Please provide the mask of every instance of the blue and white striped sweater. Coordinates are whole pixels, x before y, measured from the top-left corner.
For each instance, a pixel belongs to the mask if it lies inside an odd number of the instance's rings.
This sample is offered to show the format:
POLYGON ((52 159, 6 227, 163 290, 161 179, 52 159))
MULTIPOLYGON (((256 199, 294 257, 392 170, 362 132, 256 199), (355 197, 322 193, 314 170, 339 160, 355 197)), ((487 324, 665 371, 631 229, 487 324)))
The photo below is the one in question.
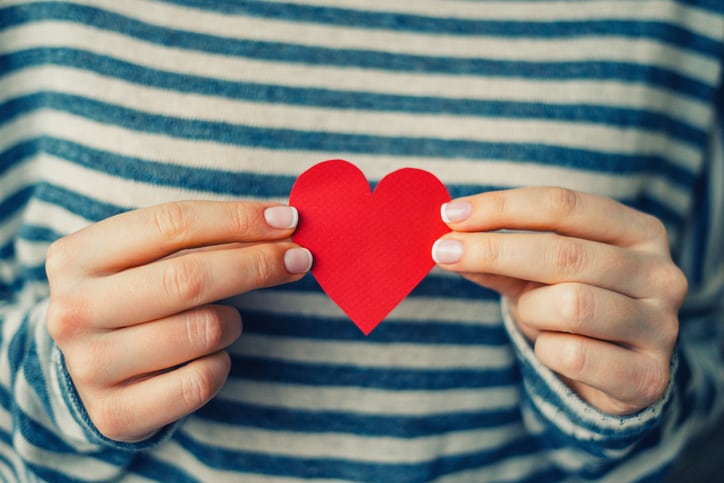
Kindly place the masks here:
POLYGON ((0 431, 0 481, 91 481, 125 478, 129 481, 289 481, 303 478, 332 481, 556 481, 576 478, 615 481, 658 480, 687 438, 721 412, 724 383, 720 348, 724 286, 724 177, 722 65, 724 54, 724 5, 718 0, 683 2, 658 1, 576 2, 431 0, 371 2, 361 0, 215 1, 207 0, 54 2, 4 0, 0 2, 0 431), (308 277, 298 283, 244 295, 229 301, 241 309, 246 333, 231 349, 233 365, 229 380, 217 399, 151 441, 128 446, 103 439, 86 418, 43 321, 47 294, 44 259, 48 243, 85 225, 126 210, 177 199, 263 199, 284 202, 297 175, 319 160, 343 157, 355 162, 374 181, 400 166, 415 166, 434 172, 455 196, 523 185, 560 185, 613 197, 662 218, 670 232, 673 254, 689 276, 692 294, 682 313, 682 331, 674 381, 664 400, 633 417, 610 418, 583 404, 538 363, 509 320, 504 323, 498 295, 436 270, 368 337, 363 337, 308 277))

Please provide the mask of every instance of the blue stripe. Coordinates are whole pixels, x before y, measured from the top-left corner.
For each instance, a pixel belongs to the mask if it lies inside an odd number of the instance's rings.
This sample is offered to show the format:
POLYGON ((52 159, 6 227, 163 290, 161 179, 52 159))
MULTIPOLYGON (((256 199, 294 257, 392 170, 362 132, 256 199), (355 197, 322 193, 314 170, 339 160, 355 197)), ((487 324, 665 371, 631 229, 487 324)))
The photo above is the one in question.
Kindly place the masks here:
POLYGON ((493 428, 509 425, 519 420, 520 416, 518 406, 496 410, 469 412, 461 411, 447 414, 430 416, 412 416, 400 415, 386 416, 330 411, 314 411, 282 408, 264 407, 250 404, 232 403, 217 399, 212 401, 195 414, 201 418, 234 425, 278 431, 289 431, 303 433, 342 433, 373 437, 413 438, 438 435, 450 432, 493 428))
POLYGON ((508 458, 527 455, 536 452, 539 448, 536 442, 529 438, 508 441, 492 450, 442 457, 426 462, 414 464, 395 464, 375 462, 367 462, 319 457, 297 458, 288 456, 263 454, 246 451, 227 450, 219 447, 213 447, 197 442, 181 430, 174 438, 189 452, 215 468, 242 472, 247 471, 270 475, 298 477, 303 474, 306 478, 336 478, 351 481, 397 482, 401 483, 426 481, 446 475, 498 463, 508 458))
MULTIPOLYGON (((366 341, 372 343, 408 343, 437 345, 444 344, 508 347, 509 341, 507 334, 501 325, 492 325, 454 324, 431 320, 419 322, 399 322, 395 320, 386 320, 368 336, 364 336, 353 323, 340 314, 340 318, 327 318, 316 316, 305 317, 297 314, 286 316, 264 312, 241 311, 245 333, 315 339, 329 341, 366 341)), ((448 292, 439 292, 437 297, 441 297, 448 292)))
MULTIPOLYGON (((710 100, 713 91, 710 85, 668 69, 631 63, 607 61, 557 62, 509 61, 477 58, 449 58, 399 54, 351 49, 336 49, 270 42, 242 40, 184 31, 162 28, 105 11, 78 5, 54 3, 48 4, 34 4, 27 6, 9 7, 3 11, 7 26, 26 22, 50 19, 69 20, 116 32, 153 43, 222 55, 286 62, 411 72, 420 72, 493 77, 509 77, 539 79, 615 79, 660 86, 699 99, 710 100)), ((719 43, 712 46, 718 53, 719 43)))
MULTIPOLYGON (((213 141, 227 144, 274 149, 317 151, 329 153, 345 152, 413 157, 428 157, 454 159, 482 159, 527 162, 621 175, 642 173, 659 174, 680 185, 690 186, 695 175, 663 157, 651 155, 630 155, 539 144, 482 142, 463 139, 438 139, 407 137, 395 137, 266 128, 198 120, 175 118, 138 111, 77 96, 55 93, 38 93, 10 100, 0 107, 0 115, 17 115, 44 108, 56 109, 103 123, 119 125, 130 129, 188 139, 213 141)), ((175 171, 174 167, 166 165, 166 170, 175 171)), ((177 172, 174 179, 180 179, 177 172)))
POLYGON ((12 193, 3 194, 2 200, 0 203, 0 223, 4 223, 10 218, 23 209, 33 195, 34 193, 34 186, 25 186, 12 193))
POLYGON ((666 22, 641 20, 565 20, 545 21, 491 20, 456 18, 444 16, 437 17, 391 12, 370 12, 350 9, 270 2, 239 0, 232 2, 220 2, 213 0, 163 0, 169 3, 236 15, 254 16, 291 21, 348 26, 355 28, 380 29, 460 36, 487 36, 544 39, 618 36, 636 38, 650 38, 679 47, 683 45, 716 58, 718 43, 714 40, 690 31, 683 27, 666 22))
POLYGON ((84 218, 91 222, 95 222, 115 215, 127 210, 127 209, 84 196, 78 193, 69 191, 61 187, 47 183, 42 183, 37 186, 33 198, 55 205, 84 218))
POLYGON ((324 107, 338 109, 443 114, 519 119, 537 119, 582 122, 623 127, 643 128, 653 132, 665 132, 671 136, 696 146, 706 142, 707 132, 671 116, 648 111, 595 105, 545 104, 541 103, 392 95, 355 91, 341 91, 229 81, 162 71, 79 50, 60 48, 37 48, 0 56, 0 70, 10 72, 38 65, 52 64, 73 67, 166 90, 198 93, 248 101, 324 107))
MULTIPOLYGON (((627 37, 635 39, 652 39, 662 43, 685 48, 709 57, 718 58, 720 43, 713 39, 668 22, 640 20, 583 20, 527 21, 470 19, 381 12, 367 12, 350 9, 252 1, 218 2, 211 0, 166 0, 170 2, 230 14, 262 17, 300 22, 340 25, 352 27, 462 36, 488 36, 520 38, 554 39, 559 38, 567 39, 593 37, 627 37)), ((149 29, 151 25, 116 14, 98 9, 59 2, 36 3, 30 7, 11 7, 3 26, 50 18, 76 21, 82 23, 92 23, 101 27, 111 29, 120 23, 124 28, 117 28, 137 34, 140 25, 149 29)))
MULTIPOLYGON (((20 142, 20 143, 10 146, 0 151, 0 176, 3 176, 8 171, 27 159, 37 154, 37 144, 32 142, 20 142)), ((0 126, 5 121, 13 117, 11 114, 3 110, 3 104, 0 104, 0 126)), ((0 72, 2 72, 2 68, 0 65, 0 72)))
POLYGON ((446 368, 438 370, 382 368, 365 368, 349 365, 336 365, 298 362, 292 363, 267 359, 232 356, 233 361, 230 373, 231 377, 267 382, 277 382, 299 384, 310 386, 337 386, 375 388, 399 391, 406 390, 432 390, 489 388, 499 386, 511 386, 519 383, 519 374, 511 366, 500 369, 483 368, 477 369, 450 369, 446 368))
POLYGON ((38 242, 44 242, 51 243, 65 235, 63 235, 50 228, 33 224, 23 223, 17 233, 17 238, 25 241, 37 243, 38 242))
POLYGON ((127 469, 129 473, 147 478, 153 481, 162 482, 185 483, 198 483, 198 479, 194 478, 182 470, 178 462, 170 463, 154 458, 148 453, 139 453, 127 469))

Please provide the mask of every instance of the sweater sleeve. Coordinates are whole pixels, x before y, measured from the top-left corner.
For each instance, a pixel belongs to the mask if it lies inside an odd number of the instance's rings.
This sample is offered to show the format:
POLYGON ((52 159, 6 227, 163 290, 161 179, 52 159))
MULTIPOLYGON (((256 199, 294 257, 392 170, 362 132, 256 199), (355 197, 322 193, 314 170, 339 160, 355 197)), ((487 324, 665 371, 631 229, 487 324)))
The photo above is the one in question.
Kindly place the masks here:
MULTIPOLYGON (((102 481, 112 478, 131 462, 135 453, 153 446, 168 437, 175 428, 169 427, 148 440, 133 444, 114 442, 99 433, 88 417, 65 368, 63 357, 47 331, 45 321, 47 298, 36 300, 22 293, 17 297, 3 296, 0 306, 0 326, 2 333, 0 344, 2 382, 0 389, 2 404, 2 437, 7 449, 13 447, 7 459, 20 458, 23 462, 15 467, 46 472, 54 469, 69 472, 67 457, 72 455, 84 459, 83 469, 84 475, 75 475, 86 478, 90 474, 102 481)), ((40 474, 41 478, 53 476, 40 474)))
MULTIPOLYGON (((537 360, 531 345, 518 329, 505 300, 502 305, 504 322, 518 358, 523 378, 523 415, 527 429, 549 449, 551 457, 560 467, 571 473, 594 478, 624 460, 631 462, 639 458, 657 458, 663 471, 692 437, 720 418, 724 409, 724 250, 724 127, 718 121, 712 130, 706 170, 702 174, 686 235, 672 255, 689 279, 689 293, 679 315, 680 324, 679 337, 671 362, 671 380, 663 398, 650 407, 632 415, 617 417, 600 412, 577 396, 556 375, 537 360)), ((724 103, 720 103, 719 121, 721 116, 724 103)))

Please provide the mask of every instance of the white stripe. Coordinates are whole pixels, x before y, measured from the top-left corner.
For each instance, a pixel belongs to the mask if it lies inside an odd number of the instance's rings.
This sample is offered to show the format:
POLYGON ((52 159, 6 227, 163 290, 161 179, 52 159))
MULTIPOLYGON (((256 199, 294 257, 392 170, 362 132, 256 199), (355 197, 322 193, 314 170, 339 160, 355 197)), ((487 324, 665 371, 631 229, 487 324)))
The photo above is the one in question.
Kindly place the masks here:
MULTIPOLYGON (((401 323, 433 320, 440 323, 479 325, 490 326, 500 324, 500 315, 497 301, 488 301, 447 298, 443 300, 433 297, 409 296, 384 319, 401 323)), ((280 315, 313 315, 332 318, 347 318, 342 312, 327 296, 313 293, 269 289, 229 298, 226 302, 242 310, 257 310, 280 315)), ((452 278, 458 276, 451 273, 452 278)))
POLYGON ((41 67, 20 72, 0 83, 0 92, 5 84, 16 86, 14 95, 23 95, 46 90, 62 92, 157 115, 214 122, 226 122, 263 128, 324 132, 332 134, 354 134, 380 136, 445 139, 459 139, 487 142, 527 143, 551 145, 619 154, 656 155, 671 159, 686 169, 694 169, 700 162, 700 147, 674 140, 671 136, 642 129, 635 130, 600 124, 472 116, 390 112, 308 107, 231 100, 207 95, 181 93, 146 87, 69 68, 41 67))
POLYGON ((378 344, 371 342, 335 342, 250 334, 245 334, 230 348, 230 352, 237 355, 301 363, 340 364, 368 368, 407 369, 420 369, 444 371, 454 369, 503 369, 513 364, 513 356, 508 346, 487 347, 478 345, 468 346, 460 345, 400 343, 378 344))
POLYGON ((647 109, 666 113, 697 125, 707 125, 710 106, 702 102, 675 95, 664 89, 643 85, 612 81, 570 81, 511 78, 489 78, 473 76, 387 71, 382 70, 295 64, 239 58, 185 50, 148 43, 119 34, 70 23, 48 22, 17 27, 0 34, 0 53, 35 47, 69 47, 109 56, 150 68, 233 81, 329 89, 343 91, 348 90, 403 95, 539 102, 543 99, 549 102, 578 104, 582 103, 647 109))
POLYGON ((234 451, 246 451, 265 454, 298 457, 338 458, 373 463, 422 463, 436 458, 470 452, 490 450, 522 436, 522 428, 516 424, 490 429, 453 432, 443 435, 427 436, 409 439, 405 438, 362 436, 345 433, 296 433, 284 431, 273 431, 234 427, 226 423, 218 423, 197 418, 189 418, 180 430, 191 438, 204 444, 234 451))
POLYGON ((217 397, 222 400, 295 410, 324 411, 340 411, 358 414, 398 416, 431 416, 462 412, 505 409, 518 404, 519 396, 517 387, 443 390, 438 391, 408 390, 403 391, 353 387, 312 387, 304 385, 274 383, 235 379, 229 379, 217 397))

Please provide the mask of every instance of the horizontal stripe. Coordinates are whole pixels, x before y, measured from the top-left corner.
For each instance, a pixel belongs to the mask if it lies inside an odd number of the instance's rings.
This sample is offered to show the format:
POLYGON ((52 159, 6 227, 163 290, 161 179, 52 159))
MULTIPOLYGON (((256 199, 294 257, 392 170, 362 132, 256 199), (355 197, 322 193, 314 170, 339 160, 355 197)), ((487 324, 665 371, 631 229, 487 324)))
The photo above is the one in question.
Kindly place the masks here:
MULTIPOLYGON (((421 322, 410 322, 398 323, 389 320, 363 339, 375 344, 387 343, 428 344, 438 345, 447 344, 486 346, 504 346, 508 341, 507 335, 501 326, 494 326, 466 324, 460 325, 429 320, 421 322)), ((340 341, 359 341, 363 337, 357 327, 348 321, 340 318, 327 320, 315 318, 273 315, 260 312, 247 312, 242 312, 245 333, 269 336, 287 336, 340 341)), ((448 291, 440 292, 441 297, 448 291)))
MULTIPOLYGON (((150 42, 224 55, 245 57, 275 61, 404 71, 466 75, 483 73, 487 76, 505 76, 547 79, 624 79, 635 82, 644 82, 674 90, 699 99, 710 99, 714 90, 706 84, 668 69, 623 62, 592 61, 588 62, 535 62, 491 60, 476 58, 440 58, 417 55, 392 54, 350 49, 320 48, 274 42, 253 41, 230 39, 192 32, 183 32, 160 28, 125 17, 83 6, 52 3, 47 5, 36 4, 26 7, 8 7, 4 12, 7 26, 25 22, 52 19, 65 19, 135 36, 150 42)), ((719 44, 710 46, 718 56, 719 44)))
MULTIPOLYGON (((360 455, 371 461, 367 463, 350 459, 335 458, 335 454, 349 453, 355 449, 331 446, 325 442, 312 444, 306 452, 308 456, 291 457, 281 453, 288 445, 282 444, 266 454, 249 450, 242 452, 238 450, 226 451, 220 447, 210 448, 207 443, 194 439, 203 435, 194 431, 193 436, 183 430, 174 438, 191 452, 197 454, 214 454, 214 466, 218 468, 242 470, 246 467, 263 474, 295 475, 302 474, 312 478, 340 478, 370 481, 386 481, 389 477, 396 481, 426 481, 444 474, 471 468, 478 468, 508 458, 529 453, 536 449, 534 444, 529 440, 517 440, 511 439, 496 448, 484 443, 486 439, 481 435, 477 436, 485 450, 447 456, 440 456, 430 461, 413 464, 398 463, 394 464, 382 462, 387 459, 381 452, 403 453, 402 447, 398 452, 394 446, 403 444, 398 442, 387 450, 389 443, 379 445, 374 455, 360 451, 360 455), (316 451, 327 451, 327 455, 310 455, 316 451), (382 461, 371 460, 376 455, 383 457, 382 461)), ((322 441, 326 438, 322 435, 314 435, 315 440, 322 441)), ((410 453, 417 454, 428 452, 419 450, 410 453)), ((418 445, 426 441, 411 443, 418 445)), ((196 429, 195 424, 191 429, 196 429)))
MULTIPOLYGON (((599 19, 583 21, 559 19, 555 22, 541 21, 482 20, 465 18, 451 18, 364 11, 359 10, 268 2, 247 1, 230 3, 211 2, 204 0, 174 0, 183 5, 201 7, 206 11, 213 9, 224 14, 246 15, 300 22, 342 25, 357 28, 419 32, 460 36, 488 36, 545 39, 550 38, 567 38, 587 36, 624 36, 636 38, 647 37, 678 46, 687 45, 714 58, 718 58, 720 45, 717 41, 668 22, 648 21, 644 19, 630 20, 603 20, 599 19)), ((19 7, 9 7, 9 23, 51 18, 64 19, 83 22, 93 14, 96 25, 109 29, 112 24, 131 20, 113 12, 70 4, 48 3, 32 3, 25 11, 17 12, 13 10, 19 7)))
MULTIPOLYGON (((640 128, 642 137, 661 133, 696 147, 706 141, 707 132, 667 115, 631 109, 594 105, 547 104, 526 102, 403 96, 361 92, 339 91, 223 81, 148 69, 94 54, 78 51, 38 49, 0 57, 0 65, 9 64, 8 72, 24 68, 15 76, 9 75, 3 83, 21 88, 3 89, 6 96, 25 96, 37 91, 59 91, 68 94, 92 97, 97 100, 169 116, 185 117, 189 110, 209 113, 208 119, 221 119, 236 123, 256 119, 258 126, 294 127, 290 120, 316 115, 335 130, 340 126, 370 133, 404 129, 406 117, 390 113, 414 113, 417 123, 409 129, 409 135, 425 135, 425 125, 417 114, 429 114, 433 128, 430 134, 434 137, 466 133, 471 139, 524 140, 534 141, 533 134, 548 142, 576 143, 583 137, 591 138, 586 147, 598 147, 592 141, 599 140, 601 149, 610 150, 615 141, 596 129, 610 128, 615 139, 621 139, 625 133, 611 128, 640 128), (50 64, 74 67, 91 66, 90 70, 111 78, 101 80, 92 75, 72 69, 31 67, 50 64), (510 128, 501 121, 516 122, 524 120, 527 124, 524 130, 510 128), (251 101, 251 104, 228 104, 217 97, 251 101), (560 122, 576 122, 567 128, 572 133, 561 136, 560 122), (132 79, 136 83, 164 90, 150 89, 116 79, 132 79), (309 110, 310 106, 326 108, 317 114, 309 110), (174 91, 186 93, 177 99, 173 99, 174 91), (257 109, 263 109, 264 117, 253 114, 257 109), (305 106, 298 112, 287 106, 305 106), (188 97, 187 93, 199 94, 198 98, 188 97), (259 106, 258 103, 271 103, 271 106, 259 106), (123 93, 123 97, 113 96, 112 93, 123 93), (446 127, 455 125, 455 131, 446 127), (539 126, 532 122, 539 119, 539 126), (102 89, 99 82, 106 84, 102 89)), ((665 140, 657 138, 651 142, 652 146, 663 144, 665 140)), ((625 149, 626 145, 617 143, 617 149, 625 149)))
MULTIPOLYGON (((479 286, 453 273, 446 273, 439 269, 433 269, 398 307, 389 314, 388 319, 400 324, 426 322, 483 325, 498 325, 500 320, 499 295, 493 291, 479 286), (445 294, 445 307, 435 307, 440 301, 436 299, 443 293, 445 294)), ((313 276, 307 276, 291 284, 260 290, 226 299, 225 302, 236 307, 243 312, 265 312, 285 317, 293 314, 306 315, 309 307, 314 307, 314 313, 326 319, 341 318, 342 312, 321 292, 321 288, 313 276)))
MULTIPOLYGON (((667 3, 657 1, 642 3, 637 0, 620 0, 615 3, 616 8, 611 8, 611 4, 606 2, 593 2, 572 10, 567 1, 542 2, 535 0, 511 0, 476 2, 465 0, 447 0, 445 4, 445 18, 484 19, 529 19, 535 21, 569 19, 579 20, 589 18, 593 19, 610 18, 668 20, 671 16, 671 11, 661 7, 667 3)), ((412 4, 404 0, 389 0, 383 4, 371 4, 365 0, 269 0, 277 3, 303 5, 310 7, 338 7, 342 4, 345 9, 352 9, 383 13, 389 15, 397 13, 411 13, 417 15, 440 16, 440 2, 433 0, 419 0, 412 4)), ((707 8, 714 12, 724 13, 724 7, 715 0, 679 2, 677 11, 683 13, 682 17, 700 21, 702 28, 720 25, 710 13, 697 10, 707 8)), ((185 0, 168 0, 169 4, 186 5, 185 0)), ((711 30, 711 35, 715 36, 721 31, 711 30)), ((197 8, 208 8, 203 4, 199 3, 197 8)), ((198 0, 209 3, 213 0, 198 0)))
MULTIPOLYGON (((0 137, 0 146, 3 140, 34 143, 49 155, 43 157, 43 170, 48 173, 66 173, 54 181, 73 191, 88 195, 101 196, 104 201, 112 204, 138 207, 178 199, 200 198, 213 199, 230 199, 230 194, 214 193, 228 185, 245 188, 246 192, 236 195, 249 199, 263 198, 285 203, 293 180, 303 171, 320 160, 340 153, 318 153, 226 146, 211 142, 194 142, 182 139, 174 140, 162 135, 155 136, 141 135, 54 112, 43 112, 41 116, 52 121, 49 132, 72 138, 70 144, 56 138, 28 139, 9 133, 7 138, 0 137), (143 154, 143 147, 150 142, 155 146, 168 148, 174 157, 165 163, 136 158, 135 153, 143 154), (258 166, 264 174, 280 176, 266 187, 243 182, 243 174, 258 166), (79 169, 52 158, 54 152, 75 163, 95 169, 104 169, 115 176, 110 177, 79 169), (115 150, 99 149, 94 146, 104 136, 112 136, 119 151, 129 153, 119 156, 115 150), (118 178, 122 173, 141 181, 154 180, 155 184, 146 186, 118 178), (166 164, 179 168, 178 176, 169 175, 159 180, 158 173, 173 172, 166 164), (125 166, 136 166, 144 175, 132 175, 135 170, 125 166), (222 171, 217 167, 224 162, 232 165, 222 171), (227 176, 238 178, 238 183, 228 183, 227 176), (203 191, 196 191, 185 187, 189 184, 203 191), (192 181, 199 176, 203 182, 197 184, 192 181), (229 156, 239 161, 229 163, 229 156), (203 160, 194 165, 193 159, 203 160), (286 185, 286 189, 278 189, 280 185, 286 185), (133 196, 123 195, 133 191, 133 196), (275 187, 270 193, 268 187, 275 187)), ((641 194, 642 186, 658 188, 653 194, 663 193, 658 202, 668 205, 675 211, 688 211, 690 203, 687 191, 652 172, 637 176, 569 170, 562 166, 526 165, 512 184, 510 175, 511 163, 488 160, 470 161, 438 158, 412 158, 401 156, 380 156, 361 153, 350 154, 347 159, 353 160, 373 180, 388 174, 393 161, 433 172, 444 182, 453 197, 474 194, 494 189, 543 184, 575 187, 585 184, 590 192, 632 203, 641 194)), ((26 116, 7 127, 12 131, 22 131, 34 122, 33 116, 26 116)))
MULTIPOLYGON (((513 357, 508 345, 489 346, 460 343, 454 344, 425 345, 406 342, 378 344, 372 335, 365 338, 355 326, 347 322, 350 328, 357 331, 357 341, 342 343, 331 341, 323 341, 247 334, 240 339, 238 343, 229 349, 234 356, 264 360, 284 361, 290 363, 329 365, 329 370, 334 371, 333 365, 340 365, 340 371, 345 374, 348 368, 352 377, 353 368, 376 370, 386 368, 404 371, 420 370, 427 374, 448 369, 478 371, 482 369, 497 371, 507 368, 512 363, 513 357)), ((388 324, 384 323, 374 331, 385 329, 388 324)))
MULTIPOLYGON (((397 137, 306 131, 287 129, 269 129, 226 123, 173 118, 143 112, 80 97, 55 93, 41 93, 14 99, 0 105, 0 114, 10 118, 40 109, 56 109, 101 122, 149 132, 196 140, 206 140, 231 144, 276 149, 372 153, 405 156, 438 157, 473 159, 492 159, 522 162, 533 162, 623 174, 634 174, 650 170, 666 175, 670 181, 683 184, 693 183, 693 174, 666 158, 654 155, 629 155, 538 144, 484 142, 461 139, 441 139, 397 137)), ((171 167, 158 165, 158 171, 172 171, 171 167)), ((111 166, 113 162, 106 160, 104 164, 111 166)))
POLYGON ((400 391, 369 388, 362 390, 354 387, 334 386, 325 387, 261 382, 231 378, 227 382, 217 397, 220 401, 297 410, 341 412, 356 414, 382 415, 393 416, 430 416, 450 414, 458 411, 467 412, 498 410, 518 404, 518 388, 514 386, 509 387, 437 391, 411 390, 400 391))
POLYGON ((47 38, 64 39, 56 48, 87 52, 155 70, 167 71, 207 79, 213 77, 245 83, 256 83, 270 85, 286 85, 336 91, 370 92, 411 96, 484 99, 494 101, 519 101, 537 103, 558 99, 567 104, 603 104, 664 113, 673 118, 685 120, 693 125, 704 125, 709 122, 711 103, 708 99, 703 102, 677 95, 673 92, 644 84, 629 84, 621 81, 591 80, 580 79, 563 83, 551 80, 450 75, 442 73, 430 76, 376 69, 356 70, 333 66, 277 63, 176 49, 169 46, 145 42, 116 33, 104 31, 77 24, 60 24, 56 23, 32 24, 4 33, 0 30, 0 52, 16 52, 49 49, 47 38))
POLYGON ((493 369, 486 368, 472 369, 409 370, 390 368, 363 368, 352 366, 304 363, 293 363, 236 356, 232 356, 232 366, 230 377, 241 378, 257 381, 279 382, 312 386, 347 386, 368 388, 406 390, 434 390, 467 389, 505 386, 517 383, 517 374, 513 368, 493 369))
MULTIPOLYGON (((484 52, 485 57, 512 60, 574 61, 601 59, 647 64, 678 71, 707 82, 715 82, 719 58, 702 55, 693 49, 683 50, 653 38, 612 34, 604 36, 583 34, 575 37, 509 37, 493 36, 483 33, 473 36, 440 35, 435 33, 413 32, 402 29, 354 29, 341 25, 297 21, 280 18, 252 16, 225 15, 218 12, 182 9, 157 2, 146 4, 94 0, 95 6, 147 24, 155 24, 167 29, 198 32, 224 38, 275 42, 288 44, 301 43, 309 46, 378 51, 426 56, 463 57, 484 52), (603 53, 600 48, 603 39, 608 47, 603 53)), ((42 26, 48 38, 54 38, 54 25, 67 27, 68 22, 61 20, 45 20, 31 24, 21 24, 17 27, 42 26)))
POLYGON ((345 433, 373 437, 415 438, 447 433, 455 431, 466 431, 480 429, 490 429, 511 424, 519 420, 518 407, 514 406, 493 411, 477 412, 460 412, 443 415, 418 417, 397 415, 349 414, 344 412, 295 410, 267 407, 214 400, 195 413, 197 417, 217 422, 269 430, 305 433, 345 433))

